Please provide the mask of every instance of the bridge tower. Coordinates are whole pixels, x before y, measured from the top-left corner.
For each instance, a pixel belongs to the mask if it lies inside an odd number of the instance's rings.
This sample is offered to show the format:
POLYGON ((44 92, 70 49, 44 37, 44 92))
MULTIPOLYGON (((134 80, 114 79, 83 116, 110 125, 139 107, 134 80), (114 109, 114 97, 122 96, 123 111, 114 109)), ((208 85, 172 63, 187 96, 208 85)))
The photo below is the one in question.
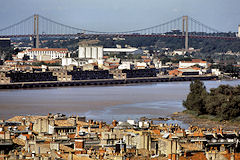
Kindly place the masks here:
POLYGON ((240 38, 240 23, 238 26, 238 33, 237 37, 240 38))
POLYGON ((35 14, 34 17, 34 29, 33 44, 34 48, 39 48, 39 15, 35 14))
POLYGON ((188 34, 188 16, 183 16, 182 21, 183 19, 182 23, 183 21, 182 26, 182 36, 185 37, 185 52, 189 51, 188 50, 188 37, 189 39, 188 34))

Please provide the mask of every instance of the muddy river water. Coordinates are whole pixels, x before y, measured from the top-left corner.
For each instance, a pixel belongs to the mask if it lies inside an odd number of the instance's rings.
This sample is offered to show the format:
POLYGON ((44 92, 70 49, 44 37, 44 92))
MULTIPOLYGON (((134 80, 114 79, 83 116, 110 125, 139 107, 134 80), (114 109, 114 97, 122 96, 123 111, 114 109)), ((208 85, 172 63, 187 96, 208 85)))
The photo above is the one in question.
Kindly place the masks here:
MULTIPOLYGON (((114 119, 120 120, 133 119, 137 119, 143 116, 150 117, 165 117, 175 112, 185 110, 181 103, 186 97, 189 91, 189 86, 190 82, 161 82, 159 83, 151 83, 110 86, 90 86, 68 87, 33 89, 0 90, 0 119, 7 119, 17 115, 44 115, 50 113, 63 113, 69 115, 74 115, 85 116, 89 119, 101 120, 109 122, 114 119)), ((204 83, 208 89, 215 87, 217 87, 222 84, 236 85, 240 85, 240 80, 236 80, 232 81, 204 81, 204 83)))

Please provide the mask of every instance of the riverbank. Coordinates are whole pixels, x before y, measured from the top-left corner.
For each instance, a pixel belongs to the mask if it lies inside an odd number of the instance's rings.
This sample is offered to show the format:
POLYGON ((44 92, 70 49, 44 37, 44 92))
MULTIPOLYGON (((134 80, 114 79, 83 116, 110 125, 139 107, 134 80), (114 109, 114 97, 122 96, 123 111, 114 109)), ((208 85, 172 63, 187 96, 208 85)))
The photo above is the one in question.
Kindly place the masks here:
POLYGON ((239 131, 240 129, 240 121, 220 121, 215 117, 205 115, 197 116, 186 111, 182 111, 184 112, 176 112, 171 115, 171 119, 181 121, 184 123, 194 126, 197 126, 201 128, 220 128, 220 127, 226 130, 235 130, 239 131))

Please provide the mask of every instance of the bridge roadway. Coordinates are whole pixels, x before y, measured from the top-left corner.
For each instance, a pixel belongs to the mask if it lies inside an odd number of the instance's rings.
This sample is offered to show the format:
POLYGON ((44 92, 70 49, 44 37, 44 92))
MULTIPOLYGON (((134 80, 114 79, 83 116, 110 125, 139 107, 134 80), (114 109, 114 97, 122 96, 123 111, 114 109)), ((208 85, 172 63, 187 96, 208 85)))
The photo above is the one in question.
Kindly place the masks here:
MULTIPOLYGON (((110 37, 116 36, 121 37, 164 37, 181 38, 185 38, 185 36, 184 35, 168 34, 39 34, 40 37, 97 37, 101 36, 110 37)), ((204 39, 217 39, 232 40, 236 40, 240 38, 236 37, 228 37, 220 36, 196 35, 190 35, 187 37, 191 38, 204 39)), ((13 38, 28 37, 32 37, 35 35, 31 34, 28 34, 24 35, 0 35, 0 38, 13 38)))
POLYGON ((149 77, 137 78, 117 79, 101 79, 87 80, 83 80, 63 81, 52 81, 32 82, 26 82, 16 83, 0 84, 0 89, 11 89, 30 88, 49 87, 53 87, 72 86, 76 86, 95 85, 116 85, 121 84, 138 83, 157 82, 165 82, 180 81, 184 81, 203 80, 216 80, 219 78, 216 76, 184 76, 178 77, 166 76, 162 76, 160 77, 149 77))

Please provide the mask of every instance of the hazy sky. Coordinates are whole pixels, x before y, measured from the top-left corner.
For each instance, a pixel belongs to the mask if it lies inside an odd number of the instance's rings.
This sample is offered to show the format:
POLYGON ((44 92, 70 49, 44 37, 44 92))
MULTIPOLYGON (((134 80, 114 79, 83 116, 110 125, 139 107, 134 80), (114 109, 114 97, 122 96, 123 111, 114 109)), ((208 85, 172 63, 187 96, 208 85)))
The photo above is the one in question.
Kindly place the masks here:
POLYGON ((237 32, 237 28, 240 23, 240 0, 0 0, 1 9, 0 10, 0 29, 35 14, 39 14, 59 22, 72 26, 91 30, 104 31, 122 31, 139 29, 152 26, 186 15, 190 16, 211 27, 221 31, 232 31, 237 32))

